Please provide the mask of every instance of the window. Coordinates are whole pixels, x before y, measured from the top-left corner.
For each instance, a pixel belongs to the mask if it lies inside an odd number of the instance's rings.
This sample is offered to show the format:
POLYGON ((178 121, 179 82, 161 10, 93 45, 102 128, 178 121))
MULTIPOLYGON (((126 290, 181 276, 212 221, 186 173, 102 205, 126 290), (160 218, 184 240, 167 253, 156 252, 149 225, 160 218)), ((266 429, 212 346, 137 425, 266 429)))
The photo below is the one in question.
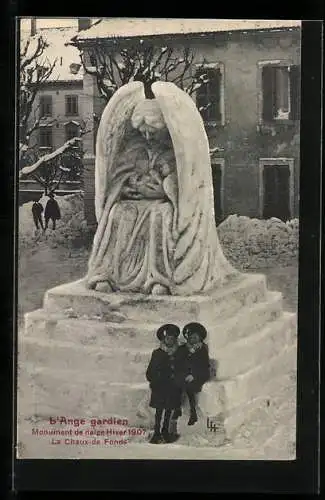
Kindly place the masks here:
POLYGON ((76 95, 72 95, 70 96, 66 96, 66 115, 77 115, 78 113, 78 96, 76 95))
POLYGON ((43 95, 41 96, 40 97, 40 117, 45 117, 52 116, 52 96, 50 95, 43 95))
POLYGON ((275 122, 278 120, 292 121, 299 120, 300 116, 300 66, 271 63, 262 66, 262 120, 265 122, 275 122))
POLYGON ((196 90, 196 103, 197 107, 200 112, 202 117, 205 122, 213 122, 223 124, 223 110, 222 93, 223 89, 222 87, 223 77, 221 65, 215 65, 213 64, 198 68, 195 73, 195 80, 202 85, 196 90))
POLYGON ((52 148, 53 144, 53 140, 52 129, 51 127, 42 127, 40 128, 39 145, 41 147, 52 148))
POLYGON ((261 212, 261 216, 266 219, 273 217, 286 221, 292 217, 293 205, 293 171, 294 159, 271 158, 260 160, 260 190, 261 212))
POLYGON ((66 141, 67 141, 75 137, 79 136, 79 125, 73 122, 71 122, 66 124, 65 125, 65 129, 66 141))

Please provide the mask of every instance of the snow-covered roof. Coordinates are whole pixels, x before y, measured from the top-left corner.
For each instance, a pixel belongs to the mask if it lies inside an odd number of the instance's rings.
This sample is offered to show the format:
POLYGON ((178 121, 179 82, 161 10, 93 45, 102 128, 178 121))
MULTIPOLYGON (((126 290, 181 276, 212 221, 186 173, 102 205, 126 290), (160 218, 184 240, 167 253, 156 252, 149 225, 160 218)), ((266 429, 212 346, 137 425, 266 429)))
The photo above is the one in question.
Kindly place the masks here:
POLYGON ((40 59, 40 62, 47 63, 53 63, 56 59, 56 64, 54 69, 47 81, 49 82, 58 81, 67 81, 71 82, 82 81, 83 77, 83 70, 79 55, 79 51, 75 46, 67 45, 77 33, 77 28, 48 28, 46 29, 38 29, 36 34, 34 37, 30 37, 29 31, 21 31, 21 48, 23 48, 28 38, 32 39, 31 40, 29 51, 33 51, 33 46, 40 35, 48 42, 49 46, 45 49, 43 54, 40 59), (71 72, 70 65, 74 63, 80 65, 79 71, 75 74, 71 72))
POLYGON ((222 32, 260 30, 270 30, 286 28, 297 28, 301 27, 301 20, 241 20, 199 19, 154 19, 146 18, 142 19, 138 18, 103 18, 102 20, 88 29, 78 33, 76 40, 88 40, 97 39, 147 36, 181 34, 222 32))

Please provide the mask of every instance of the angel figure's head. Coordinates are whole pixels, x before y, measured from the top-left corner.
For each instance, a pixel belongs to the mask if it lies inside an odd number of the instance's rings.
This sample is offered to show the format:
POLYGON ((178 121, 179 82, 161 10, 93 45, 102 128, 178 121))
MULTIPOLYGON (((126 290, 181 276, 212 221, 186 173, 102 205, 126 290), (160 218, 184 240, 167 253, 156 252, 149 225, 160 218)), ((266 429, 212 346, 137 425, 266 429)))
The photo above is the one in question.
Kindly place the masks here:
POLYGON ((132 126, 140 132, 145 138, 148 142, 159 139, 160 135, 166 131, 166 124, 161 110, 156 100, 154 99, 144 99, 139 102, 134 109, 131 119, 132 126))

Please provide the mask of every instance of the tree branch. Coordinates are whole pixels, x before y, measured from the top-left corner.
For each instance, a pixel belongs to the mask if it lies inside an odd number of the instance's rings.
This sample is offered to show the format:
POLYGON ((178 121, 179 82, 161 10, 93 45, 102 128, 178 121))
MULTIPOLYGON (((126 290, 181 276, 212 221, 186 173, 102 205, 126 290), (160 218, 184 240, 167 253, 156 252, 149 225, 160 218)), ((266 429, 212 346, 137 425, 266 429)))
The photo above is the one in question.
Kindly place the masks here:
POLYGON ((30 39, 28 42, 28 46, 26 51, 24 55, 25 59, 25 60, 21 61, 20 68, 21 71, 24 71, 25 68, 42 55, 44 51, 48 46, 47 42, 41 37, 43 36, 39 36, 37 39, 37 45, 33 53, 32 53, 27 58, 27 51, 30 46, 30 39))
POLYGON ((51 161, 51 160, 56 158, 67 150, 80 142, 82 140, 78 137, 74 137, 68 141, 62 146, 53 152, 42 156, 37 162, 30 166, 25 167, 21 169, 19 173, 19 178, 22 175, 31 174, 33 173, 42 166, 51 161))

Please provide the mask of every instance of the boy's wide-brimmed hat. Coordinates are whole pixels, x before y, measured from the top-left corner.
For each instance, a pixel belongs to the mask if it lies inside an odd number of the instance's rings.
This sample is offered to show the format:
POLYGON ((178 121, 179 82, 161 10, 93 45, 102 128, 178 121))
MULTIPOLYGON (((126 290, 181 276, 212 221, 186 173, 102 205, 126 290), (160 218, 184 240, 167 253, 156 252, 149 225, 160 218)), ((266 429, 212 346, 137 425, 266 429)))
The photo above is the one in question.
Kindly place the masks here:
POLYGON ((199 323, 193 322, 184 326, 183 331, 183 335, 186 339, 190 334, 194 333, 198 334, 202 341, 207 337, 207 331, 205 327, 201 324, 199 323))
POLYGON ((158 328, 158 329, 156 334, 158 339, 161 341, 162 340, 168 335, 173 335, 176 339, 180 334, 180 329, 177 325, 173 324, 165 324, 158 328))

